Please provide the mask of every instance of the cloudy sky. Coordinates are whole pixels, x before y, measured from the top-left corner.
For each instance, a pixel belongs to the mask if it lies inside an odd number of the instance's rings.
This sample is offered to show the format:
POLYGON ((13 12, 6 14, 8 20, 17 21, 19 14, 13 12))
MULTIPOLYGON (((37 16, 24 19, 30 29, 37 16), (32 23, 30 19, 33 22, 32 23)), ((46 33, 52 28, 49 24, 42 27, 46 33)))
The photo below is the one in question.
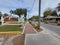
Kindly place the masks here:
MULTIPOLYGON (((27 8, 28 9, 28 13, 29 17, 33 16, 34 15, 38 15, 38 1, 40 0, 35 0, 35 3, 34 0, 0 0, 0 11, 3 13, 10 13, 8 12, 12 9, 13 10, 17 8, 27 8)), ((47 8, 51 8, 54 9, 58 4, 59 2, 60 4, 60 0, 42 0, 41 3, 41 16, 43 16, 44 9, 45 11, 47 8)))

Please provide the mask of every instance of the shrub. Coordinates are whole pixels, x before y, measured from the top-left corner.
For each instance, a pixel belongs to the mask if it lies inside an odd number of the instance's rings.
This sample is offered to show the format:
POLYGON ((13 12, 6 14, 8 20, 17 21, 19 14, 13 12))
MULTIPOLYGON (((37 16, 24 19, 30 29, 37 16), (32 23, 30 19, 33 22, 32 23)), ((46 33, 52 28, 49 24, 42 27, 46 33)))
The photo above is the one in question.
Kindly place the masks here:
POLYGON ((48 24, 48 21, 45 21, 46 24, 48 24))
POLYGON ((60 21, 59 22, 58 20, 57 25, 60 25, 60 21))

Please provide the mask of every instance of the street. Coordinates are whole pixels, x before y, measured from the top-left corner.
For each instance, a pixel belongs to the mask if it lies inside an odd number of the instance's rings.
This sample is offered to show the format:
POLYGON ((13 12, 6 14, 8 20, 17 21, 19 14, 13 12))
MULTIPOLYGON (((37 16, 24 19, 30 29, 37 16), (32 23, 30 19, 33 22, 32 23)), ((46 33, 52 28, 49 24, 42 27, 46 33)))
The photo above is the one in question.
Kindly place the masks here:
MULTIPOLYGON (((43 30, 43 31, 40 32, 39 33, 35 31, 35 29, 32 27, 32 25, 30 25, 29 23, 26 23, 26 25, 25 24, 24 35, 21 35, 21 36, 20 35, 19 36, 17 35, 17 36, 15 36, 8 39, 6 43, 4 43, 4 45, 9 45, 10 44, 10 45, 60 45, 60 39, 57 38, 52 35, 49 32, 47 32, 47 30, 46 31, 43 30), (16 41, 18 42, 16 43, 16 41), (13 43, 12 43, 13 42, 13 43)), ((48 24, 43 24, 43 23, 40 24, 44 27, 46 27, 48 24)), ((50 25, 49 25, 50 26, 50 25)), ((52 26, 52 25, 51 26, 52 26)), ((51 28, 51 27, 50 27, 51 28)), ((48 28, 47 29, 48 29, 48 28)))
POLYGON ((60 26, 58 26, 47 24, 41 23, 40 25, 46 29, 48 29, 50 31, 54 32, 60 36, 60 26))
MULTIPOLYGON (((60 45, 60 40, 52 35, 49 32, 47 32, 47 30, 45 31, 44 30, 43 31, 35 34, 26 34, 26 36, 25 36, 25 45, 60 45)), ((50 29, 51 28, 50 25, 45 24, 41 23, 42 26, 47 28, 47 29, 50 29), (48 27, 49 26, 49 28, 48 27), (47 27, 46 26, 47 26, 47 27)), ((51 26, 53 26, 51 25, 51 26)))

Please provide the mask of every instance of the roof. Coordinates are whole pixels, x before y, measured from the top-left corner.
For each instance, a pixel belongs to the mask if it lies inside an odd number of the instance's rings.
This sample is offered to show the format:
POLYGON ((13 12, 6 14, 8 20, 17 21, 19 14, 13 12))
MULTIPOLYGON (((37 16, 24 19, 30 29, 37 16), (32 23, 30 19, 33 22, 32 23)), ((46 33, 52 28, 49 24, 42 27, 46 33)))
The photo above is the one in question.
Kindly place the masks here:
POLYGON ((60 15, 59 17, 57 16, 48 16, 44 18, 60 18, 60 15))

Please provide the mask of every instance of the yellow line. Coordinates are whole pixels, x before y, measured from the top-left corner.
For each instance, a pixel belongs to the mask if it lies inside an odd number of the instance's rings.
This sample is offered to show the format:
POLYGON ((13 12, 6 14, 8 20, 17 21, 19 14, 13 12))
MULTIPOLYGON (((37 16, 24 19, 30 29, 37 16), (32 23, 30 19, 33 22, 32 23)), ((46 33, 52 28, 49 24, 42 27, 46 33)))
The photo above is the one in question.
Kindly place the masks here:
POLYGON ((0 32, 0 34, 4 33, 7 34, 21 34, 23 32, 17 31, 15 32, 0 32))

